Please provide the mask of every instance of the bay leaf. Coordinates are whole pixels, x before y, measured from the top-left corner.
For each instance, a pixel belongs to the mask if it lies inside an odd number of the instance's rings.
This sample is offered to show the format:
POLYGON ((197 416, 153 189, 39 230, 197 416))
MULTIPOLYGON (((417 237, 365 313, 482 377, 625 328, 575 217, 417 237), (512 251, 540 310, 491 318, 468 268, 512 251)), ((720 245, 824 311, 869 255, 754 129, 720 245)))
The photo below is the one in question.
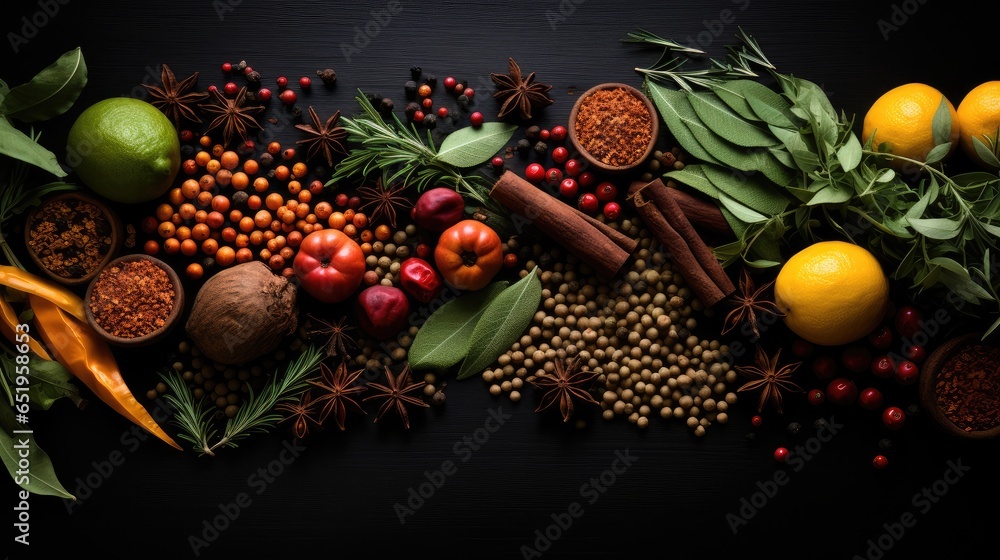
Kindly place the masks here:
POLYGON ((71 108, 81 93, 87 81, 88 73, 81 49, 78 47, 63 54, 52 64, 39 72, 29 82, 11 89, 0 107, 0 113, 24 122, 34 122, 49 119, 62 114, 71 108))
POLYGON ((17 423, 10 406, 0 405, 0 457, 14 480, 20 487, 34 494, 54 496, 75 500, 75 496, 69 493, 59 481, 57 477, 51 460, 47 454, 39 447, 32 434, 14 434, 15 430, 24 429, 21 425, 17 423), (18 467, 20 449, 22 443, 26 444, 30 469, 30 474, 25 481, 17 473, 18 467))
POLYGON ((766 130, 745 119, 731 109, 715 93, 704 91, 688 93, 688 98, 692 107, 702 122, 714 133, 734 144, 747 148, 765 148, 777 144, 778 140, 766 130))
POLYGON ((497 122, 488 122, 476 127, 470 126, 457 130, 447 135, 442 142, 434 159, 438 161, 460 168, 471 168, 483 164, 499 152, 511 138, 518 127, 512 124, 497 122))
POLYGON ((58 177, 64 177, 68 174, 63 170, 54 154, 12 125, 10 121, 4 116, 0 114, 0 153, 40 168, 58 177))
POLYGON ((417 332, 408 351, 408 359, 411 369, 444 371, 461 361, 468 354, 471 335, 478 321, 491 301, 509 286, 507 281, 499 281, 492 283, 482 290, 467 292, 444 304, 430 315, 417 332))
POLYGON ((505 289, 489 303, 474 329, 469 342, 469 351, 462 363, 456 379, 463 379, 480 373, 516 342, 530 324, 541 299, 541 283, 536 267, 523 278, 505 289))
POLYGON ((649 96, 654 102, 663 120, 671 134, 683 150, 700 161, 712 163, 720 163, 706 148, 702 146, 691 131, 692 126, 704 128, 683 92, 666 87, 647 80, 646 84, 649 96))

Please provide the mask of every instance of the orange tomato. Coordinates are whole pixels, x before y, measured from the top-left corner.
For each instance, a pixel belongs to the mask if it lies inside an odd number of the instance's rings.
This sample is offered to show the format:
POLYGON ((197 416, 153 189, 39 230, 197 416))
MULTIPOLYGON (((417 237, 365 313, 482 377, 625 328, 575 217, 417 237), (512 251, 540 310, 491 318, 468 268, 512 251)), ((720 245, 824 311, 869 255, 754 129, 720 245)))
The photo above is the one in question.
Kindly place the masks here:
POLYGON ((479 290, 488 285, 500 270, 503 264, 502 242, 498 234, 487 225, 479 221, 470 219, 461 221, 442 232, 434 252, 435 262, 438 270, 446 282, 453 287, 460 290, 479 290))

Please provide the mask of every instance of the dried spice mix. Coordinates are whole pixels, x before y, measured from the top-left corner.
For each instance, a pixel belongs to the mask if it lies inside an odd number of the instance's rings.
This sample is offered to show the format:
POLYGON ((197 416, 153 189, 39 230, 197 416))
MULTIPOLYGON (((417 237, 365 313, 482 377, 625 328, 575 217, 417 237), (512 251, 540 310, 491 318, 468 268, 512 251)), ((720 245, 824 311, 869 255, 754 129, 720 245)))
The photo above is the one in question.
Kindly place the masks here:
POLYGON ((944 413, 957 427, 968 432, 986 430, 994 427, 1000 424, 1000 365, 1000 348, 976 343, 954 356, 945 363, 935 380, 935 391, 938 403, 944 413))
POLYGON ((99 274, 93 286, 90 301, 91 310, 98 325, 112 336, 129 339, 145 336, 163 327, 174 306, 175 292, 170 278, 161 267, 146 259, 137 259, 110 266, 99 274))
POLYGON ((643 156, 652 138, 652 116, 643 102, 623 87, 597 90, 581 101, 575 123, 577 140, 583 148, 598 160, 605 164, 618 167, 633 164, 643 156))
POLYGON ((40 208, 30 223, 27 244, 44 268, 53 274, 68 279, 82 278, 98 269, 113 247, 113 226, 103 211, 98 205, 83 199, 63 198, 50 201, 40 208))

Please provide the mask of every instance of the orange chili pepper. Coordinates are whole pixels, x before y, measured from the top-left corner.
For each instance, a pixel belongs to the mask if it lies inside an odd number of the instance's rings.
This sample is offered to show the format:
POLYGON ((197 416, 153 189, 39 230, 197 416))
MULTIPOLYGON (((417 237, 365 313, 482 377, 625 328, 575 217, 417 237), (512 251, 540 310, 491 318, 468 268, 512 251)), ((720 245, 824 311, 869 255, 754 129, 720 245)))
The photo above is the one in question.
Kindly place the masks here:
POLYGON ((81 298, 71 291, 64 287, 13 266, 7 265, 0 265, 0 284, 26 293, 35 295, 50 301, 61 309, 83 322, 87 322, 84 304, 81 298))
MULTIPOLYGON (((23 341, 24 333, 18 333, 17 330, 21 322, 13 308, 7 300, 0 296, 0 316, 2 316, 2 321, 0 321, 0 329, 5 337, 15 344, 19 343, 18 337, 20 336, 23 341)), ((51 361, 51 357, 39 341, 29 335, 27 341, 29 348, 40 358, 51 361)))
POLYGON ((182 449, 156 422, 148 412, 136 399, 122 378, 114 356, 108 344, 86 323, 79 321, 53 301, 35 293, 28 293, 29 305, 34 312, 36 327, 42 339, 61 364, 81 381, 103 401, 124 416, 178 450, 182 449))

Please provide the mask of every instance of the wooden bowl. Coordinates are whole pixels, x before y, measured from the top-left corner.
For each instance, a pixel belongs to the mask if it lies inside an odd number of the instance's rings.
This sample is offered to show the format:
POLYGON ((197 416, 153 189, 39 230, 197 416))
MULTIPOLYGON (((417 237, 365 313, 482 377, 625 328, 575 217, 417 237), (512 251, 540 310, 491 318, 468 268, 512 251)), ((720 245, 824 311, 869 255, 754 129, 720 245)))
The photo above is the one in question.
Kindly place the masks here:
POLYGON ((659 133, 659 118, 654 105, 648 97, 635 87, 622 83, 610 82, 596 85, 581 94, 572 107, 568 123, 568 138, 572 146, 589 165, 601 171, 612 174, 620 174, 633 171, 650 157, 654 150, 659 133), (651 128, 650 140, 642 155, 633 162, 626 165, 613 165, 603 162, 585 149, 583 147, 578 139, 576 124, 578 114, 583 101, 596 92, 611 89, 624 89, 643 103, 650 116, 651 128))
POLYGON ((84 300, 86 317, 91 327, 110 344, 120 347, 140 347, 149 345, 163 339, 178 323, 185 305, 184 288, 180 278, 170 265, 159 259, 143 254, 130 254, 118 258, 110 262, 102 271, 114 266, 128 262, 140 260, 145 260, 153 263, 165 271, 172 285, 174 292, 174 301, 171 311, 162 327, 143 336, 128 338, 116 336, 109 333, 98 323, 91 309, 91 300, 94 287, 100 275, 96 275, 87 288, 84 300))
MULTIPOLYGON (((989 429, 974 431, 968 431, 955 424, 944 411, 938 402, 935 381, 946 364, 954 357, 970 347, 981 344, 991 346, 996 344, 988 341, 982 341, 982 333, 970 333, 947 340, 934 350, 924 363, 919 380, 919 397, 923 408, 935 424, 947 434, 961 439, 982 440, 1000 437, 1000 418, 997 419, 997 425, 989 429)), ((1000 369, 1000 362, 995 366, 1000 369)))
POLYGON ((67 286, 77 286, 90 282, 97 274, 101 270, 120 253, 124 239, 124 229, 121 221, 117 213, 101 200, 80 192, 67 192, 45 199, 42 204, 30 213, 25 223, 24 232, 26 249, 32 261, 49 277, 55 281, 67 286), (101 263, 94 269, 88 273, 81 276, 67 277, 58 274, 46 267, 43 263, 39 254, 32 250, 29 242, 32 229, 42 210, 49 204, 62 200, 77 201, 83 201, 99 208, 103 213, 110 226, 111 232, 111 246, 101 263))

